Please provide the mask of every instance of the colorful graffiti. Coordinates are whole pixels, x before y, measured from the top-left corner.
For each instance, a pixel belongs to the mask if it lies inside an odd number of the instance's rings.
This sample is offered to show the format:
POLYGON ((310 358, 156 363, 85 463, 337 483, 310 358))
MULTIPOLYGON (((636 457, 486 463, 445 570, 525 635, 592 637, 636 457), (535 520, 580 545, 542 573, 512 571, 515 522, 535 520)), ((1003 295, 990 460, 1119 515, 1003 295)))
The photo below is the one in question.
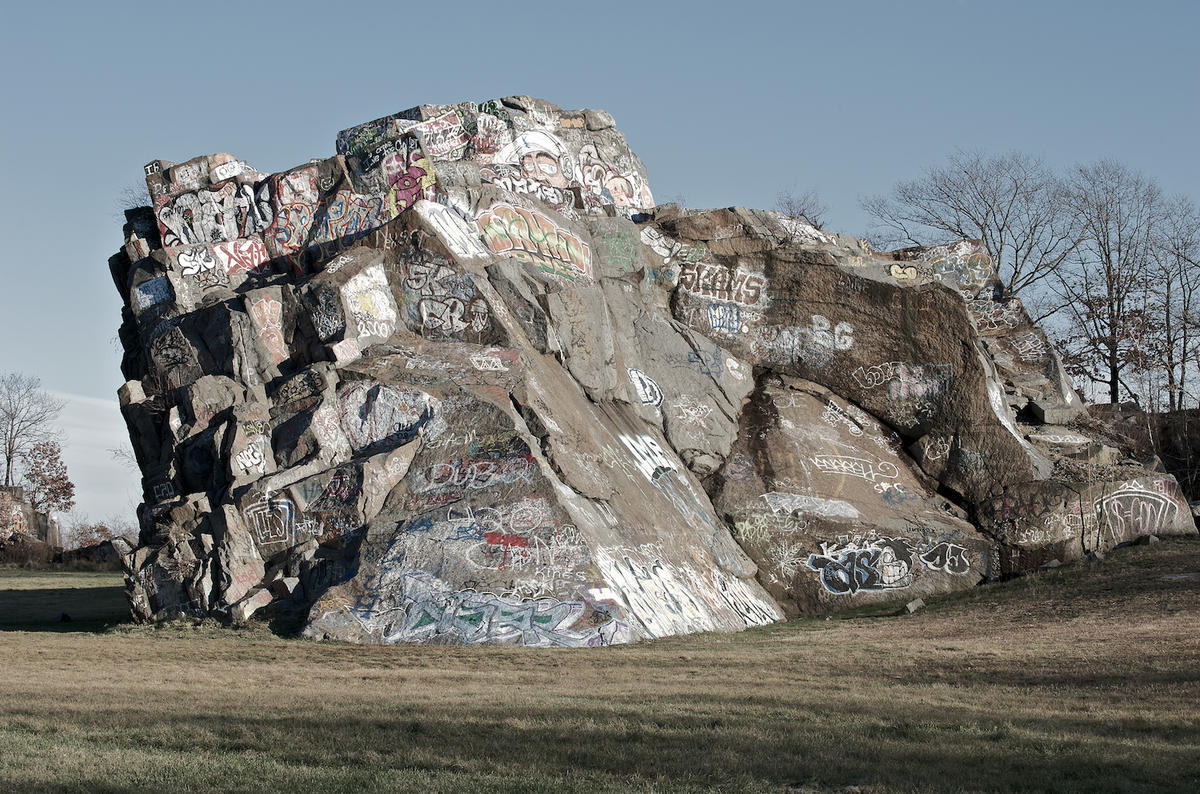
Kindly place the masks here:
POLYGON ((548 217, 537 211, 504 204, 498 204, 479 214, 476 221, 490 250, 497 254, 507 254, 520 261, 534 266, 545 273, 570 280, 580 277, 591 279, 593 272, 590 246, 578 237, 559 227, 548 217))
POLYGON ((345 245, 361 237, 389 220, 391 216, 382 197, 358 194, 346 189, 342 189, 325 199, 322 213, 313 236, 313 243, 319 244, 336 242, 345 245))
POLYGON ((270 258, 264 243, 258 239, 245 239, 212 245, 212 250, 217 261, 228 275, 243 273, 257 274, 267 271, 266 266, 270 258))
POLYGON ((465 643, 512 643, 535 647, 567 646, 572 647, 596 646, 630 642, 629 625, 614 618, 606 620, 599 626, 587 624, 593 610, 584 601, 558 601, 546 598, 528 601, 517 598, 465 590, 457 591, 425 571, 405 571, 402 575, 403 597, 400 610, 380 609, 377 598, 362 598, 351 612, 369 629, 380 632, 383 643, 422 642, 444 639, 465 643))
POLYGON ((423 199, 430 200, 435 197, 435 177, 433 167, 427 158, 422 154, 419 145, 393 147, 389 154, 382 158, 379 169, 385 184, 384 190, 387 204, 388 217, 393 218, 423 199))
POLYGON ((273 220, 263 235, 274 244, 275 250, 284 255, 297 253, 305 247, 309 238, 319 194, 317 166, 311 165, 292 171, 272 176, 269 183, 271 196, 276 207, 273 220))

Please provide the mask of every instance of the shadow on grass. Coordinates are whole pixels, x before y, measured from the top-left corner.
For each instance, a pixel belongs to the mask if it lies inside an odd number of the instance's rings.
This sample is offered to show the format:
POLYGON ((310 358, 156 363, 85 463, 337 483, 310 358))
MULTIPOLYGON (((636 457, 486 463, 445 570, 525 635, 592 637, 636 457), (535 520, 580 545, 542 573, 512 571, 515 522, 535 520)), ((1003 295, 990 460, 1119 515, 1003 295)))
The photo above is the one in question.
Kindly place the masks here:
POLYGON ((122 587, 87 587, 79 588, 0 589, 0 631, 30 631, 93 632, 101 630, 107 625, 130 621, 128 606, 122 587), (63 620, 64 615, 70 617, 69 621, 63 620))

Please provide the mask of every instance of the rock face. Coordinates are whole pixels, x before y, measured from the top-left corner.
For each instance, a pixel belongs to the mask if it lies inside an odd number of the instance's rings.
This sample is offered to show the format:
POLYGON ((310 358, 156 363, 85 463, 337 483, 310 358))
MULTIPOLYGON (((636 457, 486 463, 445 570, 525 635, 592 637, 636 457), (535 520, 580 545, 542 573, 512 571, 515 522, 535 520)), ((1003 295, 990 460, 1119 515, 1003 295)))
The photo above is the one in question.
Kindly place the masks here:
POLYGON ((5 540, 12 536, 17 535, 44 543, 53 548, 58 548, 62 545, 58 526, 48 513, 37 511, 26 496, 24 488, 17 486, 0 486, 0 540, 5 540))
POLYGON ((1120 452, 1064 425, 1083 410, 1048 343, 1015 299, 997 298, 988 255, 974 242, 878 255, 856 238, 832 235, 780 214, 739 208, 698 212, 654 205, 644 168, 604 111, 564 111, 542 100, 512 97, 482 104, 423 106, 339 132, 336 156, 268 176, 225 154, 145 166, 154 207, 129 211, 125 246, 109 263, 125 306, 122 408, 145 480, 140 543, 125 558, 133 614, 144 621, 191 613, 240 620, 269 614, 315 637, 381 643, 404 642, 602 645, 704 630, 728 631, 872 601, 903 602, 1106 548, 1141 535, 1196 531, 1172 478, 1120 463, 1120 452))
POLYGON ((32 563, 51 563, 60 557, 61 550, 47 543, 29 535, 19 532, 15 532, 0 538, 0 564, 25 565, 32 563))

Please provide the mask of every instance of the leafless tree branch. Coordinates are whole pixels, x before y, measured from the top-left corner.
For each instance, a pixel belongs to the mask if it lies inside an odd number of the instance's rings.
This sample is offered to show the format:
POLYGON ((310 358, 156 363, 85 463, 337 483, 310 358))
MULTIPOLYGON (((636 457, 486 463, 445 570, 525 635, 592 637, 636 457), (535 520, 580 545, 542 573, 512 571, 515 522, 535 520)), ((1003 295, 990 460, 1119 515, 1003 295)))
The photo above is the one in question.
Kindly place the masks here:
POLYGON ((783 191, 778 194, 775 207, 779 211, 790 217, 802 220, 819 230, 823 229, 824 223, 824 215, 828 212, 828 208, 820 199, 815 190, 810 189, 797 195, 789 191, 783 191))
POLYGON ((54 398, 41 389, 40 379, 19 373, 0 374, 0 453, 4 469, 4 486, 12 486, 17 478, 16 465, 22 456, 30 452, 35 444, 56 440, 60 434, 52 424, 65 405, 65 401, 54 398))

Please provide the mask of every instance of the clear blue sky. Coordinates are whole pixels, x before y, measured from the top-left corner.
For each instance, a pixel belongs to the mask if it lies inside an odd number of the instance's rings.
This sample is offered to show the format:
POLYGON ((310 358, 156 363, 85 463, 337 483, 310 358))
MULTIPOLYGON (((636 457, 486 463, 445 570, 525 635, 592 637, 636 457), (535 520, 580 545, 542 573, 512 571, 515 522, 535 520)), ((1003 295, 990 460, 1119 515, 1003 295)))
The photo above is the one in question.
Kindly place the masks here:
POLYGON ((646 164, 657 200, 681 198, 691 207, 742 205, 770 208, 780 190, 815 188, 830 207, 828 228, 860 235, 868 225, 857 201, 916 175, 958 148, 1035 153, 1059 167, 1111 156, 1159 180, 1165 190, 1200 197, 1200 63, 1193 40, 1200 27, 1200 2, 832 2, 553 3, 243 2, 8 3, 0 29, 3 189, 0 210, 6 248, 0 315, 5 325, 0 370, 33 373, 55 392, 110 401, 121 382, 114 342, 120 306, 105 263, 121 242, 118 206, 123 190, 140 184, 143 163, 226 150, 268 172, 331 154, 337 130, 420 103, 480 100, 518 93, 541 96, 567 108, 608 109, 646 164))

